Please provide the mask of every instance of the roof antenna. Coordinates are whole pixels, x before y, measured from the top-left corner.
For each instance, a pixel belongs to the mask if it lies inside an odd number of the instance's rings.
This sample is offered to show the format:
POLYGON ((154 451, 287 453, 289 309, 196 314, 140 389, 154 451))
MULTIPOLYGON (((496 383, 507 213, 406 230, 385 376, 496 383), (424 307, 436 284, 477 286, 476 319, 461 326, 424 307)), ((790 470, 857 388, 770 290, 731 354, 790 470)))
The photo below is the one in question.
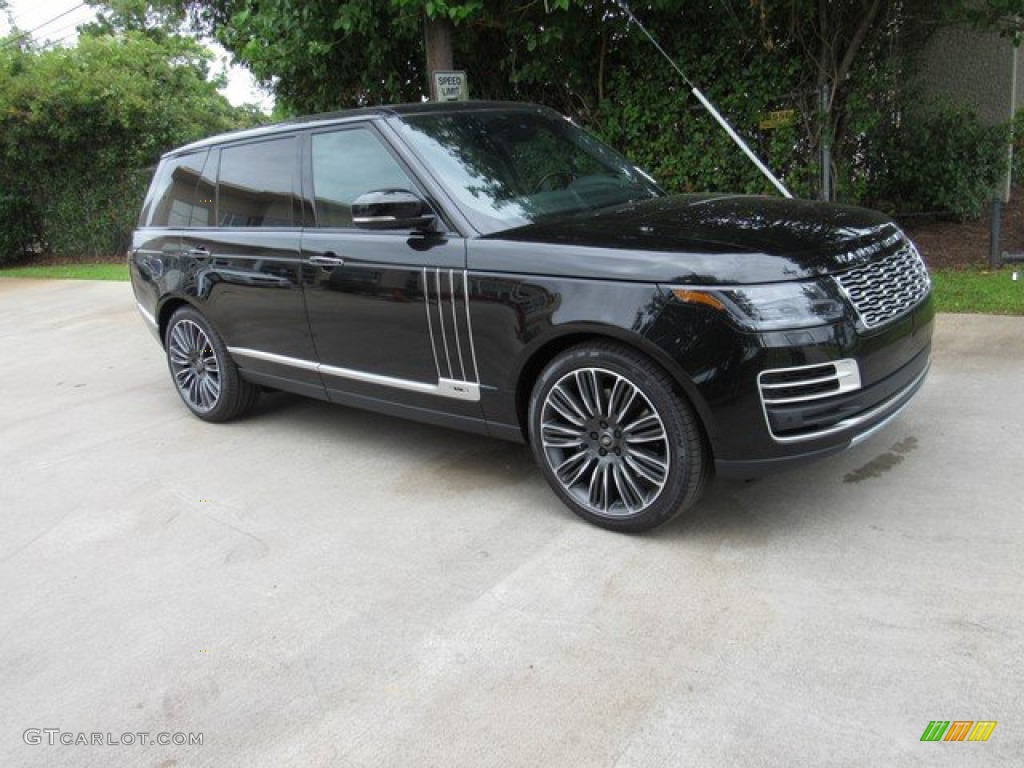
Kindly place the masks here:
POLYGON ((624 0, 617 0, 618 4, 628 16, 630 20, 636 24, 656 48, 664 56, 690 89, 695 98, 705 107, 732 139, 754 164, 771 182, 782 195, 787 198, 793 197, 782 183, 756 155, 708 99, 704 95, 689 79, 683 71, 667 53, 633 13, 624 0))

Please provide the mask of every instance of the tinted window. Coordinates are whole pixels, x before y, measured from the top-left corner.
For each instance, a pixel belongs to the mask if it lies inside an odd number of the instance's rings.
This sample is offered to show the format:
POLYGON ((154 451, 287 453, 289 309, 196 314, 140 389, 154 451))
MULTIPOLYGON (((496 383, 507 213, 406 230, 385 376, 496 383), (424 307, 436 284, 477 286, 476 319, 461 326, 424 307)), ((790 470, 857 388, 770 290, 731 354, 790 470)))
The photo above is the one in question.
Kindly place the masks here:
POLYGON ((295 196, 296 147, 294 137, 229 147, 221 150, 219 177, 218 225, 225 227, 286 227, 294 225, 293 211, 295 196))
POLYGON ((360 128, 333 132, 313 134, 312 140, 313 179, 317 220, 320 227, 352 227, 351 204, 359 196, 369 191, 391 189, 416 189, 413 183, 379 138, 371 130, 360 128))
POLYGON ((412 115, 404 118, 401 125, 405 138, 450 190, 479 231, 491 233, 553 217, 624 204, 662 194, 652 181, 617 153, 565 119, 549 112, 515 111, 412 115))
POLYGON ((213 213, 212 175, 210 169, 204 171, 209 153, 205 151, 167 159, 163 162, 154 181, 140 220, 147 226, 180 228, 191 226, 207 226, 211 224, 213 213))

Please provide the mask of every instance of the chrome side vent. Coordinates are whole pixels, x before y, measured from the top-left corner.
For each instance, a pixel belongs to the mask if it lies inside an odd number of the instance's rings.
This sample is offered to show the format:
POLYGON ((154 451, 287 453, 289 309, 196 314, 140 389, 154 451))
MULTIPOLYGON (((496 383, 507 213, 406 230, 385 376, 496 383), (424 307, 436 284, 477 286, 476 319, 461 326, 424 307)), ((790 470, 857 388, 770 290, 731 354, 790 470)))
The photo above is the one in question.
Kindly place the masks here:
POLYGON ((855 414, 858 408, 857 401, 863 388, 858 363, 851 358, 821 364, 766 370, 758 375, 758 387, 762 408, 770 434, 778 442, 792 442, 813 439, 844 428, 844 420, 855 414))
POLYGON ((862 386, 857 361, 850 359, 845 359, 825 364, 779 369, 766 370, 759 374, 758 382, 761 399, 764 406, 768 407, 813 401, 857 390, 862 386))

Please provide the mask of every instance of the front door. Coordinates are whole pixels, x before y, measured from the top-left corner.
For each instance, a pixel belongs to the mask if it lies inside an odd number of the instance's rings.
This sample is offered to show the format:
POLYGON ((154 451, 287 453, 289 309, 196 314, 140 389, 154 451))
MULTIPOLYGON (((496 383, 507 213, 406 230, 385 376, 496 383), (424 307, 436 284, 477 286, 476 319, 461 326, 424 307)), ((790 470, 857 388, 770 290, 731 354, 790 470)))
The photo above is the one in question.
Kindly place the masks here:
POLYGON ((366 231, 353 227, 350 205, 361 193, 392 188, 422 191, 377 132, 367 124, 312 133, 309 142, 317 227, 305 229, 302 239, 303 279, 310 328, 322 378, 332 400, 428 419, 433 411, 480 419, 479 387, 468 307, 464 240, 456 233, 411 233, 407 231, 366 231))

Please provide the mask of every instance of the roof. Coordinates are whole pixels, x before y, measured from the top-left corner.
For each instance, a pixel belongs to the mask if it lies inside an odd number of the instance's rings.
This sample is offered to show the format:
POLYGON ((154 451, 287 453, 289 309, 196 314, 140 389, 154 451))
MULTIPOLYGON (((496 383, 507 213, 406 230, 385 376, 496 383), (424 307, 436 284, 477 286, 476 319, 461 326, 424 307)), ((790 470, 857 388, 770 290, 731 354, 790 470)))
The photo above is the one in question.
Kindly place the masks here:
POLYGON ((416 115, 446 113, 467 113, 500 110, 541 110, 546 108, 526 102, 478 101, 462 101, 458 102, 426 102, 376 106, 302 116, 271 124, 211 136, 171 150, 165 156, 174 155, 231 141, 263 137, 307 127, 347 122, 355 119, 397 117, 416 115))

